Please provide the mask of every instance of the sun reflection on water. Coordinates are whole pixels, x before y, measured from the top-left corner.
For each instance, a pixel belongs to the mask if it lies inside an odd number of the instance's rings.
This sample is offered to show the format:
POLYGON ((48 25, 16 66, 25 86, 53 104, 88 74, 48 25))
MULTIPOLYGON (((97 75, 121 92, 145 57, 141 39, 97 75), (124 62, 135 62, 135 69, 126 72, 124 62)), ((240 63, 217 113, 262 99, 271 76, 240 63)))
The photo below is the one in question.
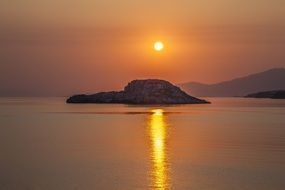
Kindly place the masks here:
POLYGON ((170 185, 169 184, 169 174, 168 151, 167 145, 168 131, 168 127, 166 122, 165 121, 164 109, 155 109, 151 111, 151 115, 149 119, 149 132, 151 147, 151 156, 152 168, 150 173, 151 177, 151 189, 160 190, 164 190, 169 189, 170 185))

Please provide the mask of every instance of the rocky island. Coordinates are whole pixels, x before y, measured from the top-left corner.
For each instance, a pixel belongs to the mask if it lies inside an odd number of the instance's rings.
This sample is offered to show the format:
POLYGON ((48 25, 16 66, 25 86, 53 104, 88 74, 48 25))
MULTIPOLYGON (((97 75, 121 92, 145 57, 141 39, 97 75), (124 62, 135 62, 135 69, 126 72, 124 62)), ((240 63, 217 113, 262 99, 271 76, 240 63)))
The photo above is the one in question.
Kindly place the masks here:
POLYGON ((88 95, 84 94, 75 95, 70 97, 65 101, 68 103, 111 103, 134 104, 198 104, 209 103, 208 101, 197 98, 189 95, 183 91, 178 87, 165 80, 151 79, 145 80, 133 80, 125 87, 123 91, 100 92, 95 94, 88 95))
POLYGON ((264 98, 279 99, 285 99, 285 90, 275 90, 273 91, 267 91, 255 93, 250 94, 244 97, 248 98, 264 98))

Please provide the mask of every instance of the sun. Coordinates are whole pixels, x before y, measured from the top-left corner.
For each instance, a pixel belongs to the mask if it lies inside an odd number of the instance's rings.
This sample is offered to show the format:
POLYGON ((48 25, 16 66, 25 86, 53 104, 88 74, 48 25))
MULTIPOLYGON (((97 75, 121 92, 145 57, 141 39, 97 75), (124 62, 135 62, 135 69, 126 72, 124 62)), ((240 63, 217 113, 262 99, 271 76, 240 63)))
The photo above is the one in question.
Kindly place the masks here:
POLYGON ((164 49, 164 45, 161 41, 157 41, 153 44, 155 45, 153 46, 155 51, 162 51, 164 49))

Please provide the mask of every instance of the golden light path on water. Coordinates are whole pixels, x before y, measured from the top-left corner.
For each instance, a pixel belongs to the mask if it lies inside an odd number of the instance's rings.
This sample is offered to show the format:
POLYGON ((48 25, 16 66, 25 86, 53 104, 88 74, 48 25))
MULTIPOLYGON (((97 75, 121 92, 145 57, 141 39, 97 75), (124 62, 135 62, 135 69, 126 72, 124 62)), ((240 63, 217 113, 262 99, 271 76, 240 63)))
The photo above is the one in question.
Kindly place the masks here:
POLYGON ((151 110, 151 115, 149 119, 149 132, 151 148, 151 156, 152 168, 150 173, 151 181, 151 189, 160 190, 165 190, 170 188, 169 178, 169 174, 168 151, 167 144, 168 132, 168 128, 167 124, 165 120, 164 110, 162 109, 153 109, 155 110, 151 110))

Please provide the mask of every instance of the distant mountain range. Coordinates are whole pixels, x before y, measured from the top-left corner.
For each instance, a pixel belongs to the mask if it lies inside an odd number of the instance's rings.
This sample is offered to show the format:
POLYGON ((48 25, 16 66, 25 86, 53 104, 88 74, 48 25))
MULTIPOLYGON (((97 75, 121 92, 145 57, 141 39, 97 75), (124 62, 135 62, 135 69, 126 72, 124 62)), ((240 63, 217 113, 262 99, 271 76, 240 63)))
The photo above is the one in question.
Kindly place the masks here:
POLYGON ((205 84, 194 82, 179 84, 179 86, 187 92, 195 96, 220 97, 228 97, 245 96, 252 93, 260 92, 264 91, 281 90, 285 90, 285 68, 276 68, 259 73, 258 73, 247 76, 238 78, 231 80, 213 84, 205 84))

